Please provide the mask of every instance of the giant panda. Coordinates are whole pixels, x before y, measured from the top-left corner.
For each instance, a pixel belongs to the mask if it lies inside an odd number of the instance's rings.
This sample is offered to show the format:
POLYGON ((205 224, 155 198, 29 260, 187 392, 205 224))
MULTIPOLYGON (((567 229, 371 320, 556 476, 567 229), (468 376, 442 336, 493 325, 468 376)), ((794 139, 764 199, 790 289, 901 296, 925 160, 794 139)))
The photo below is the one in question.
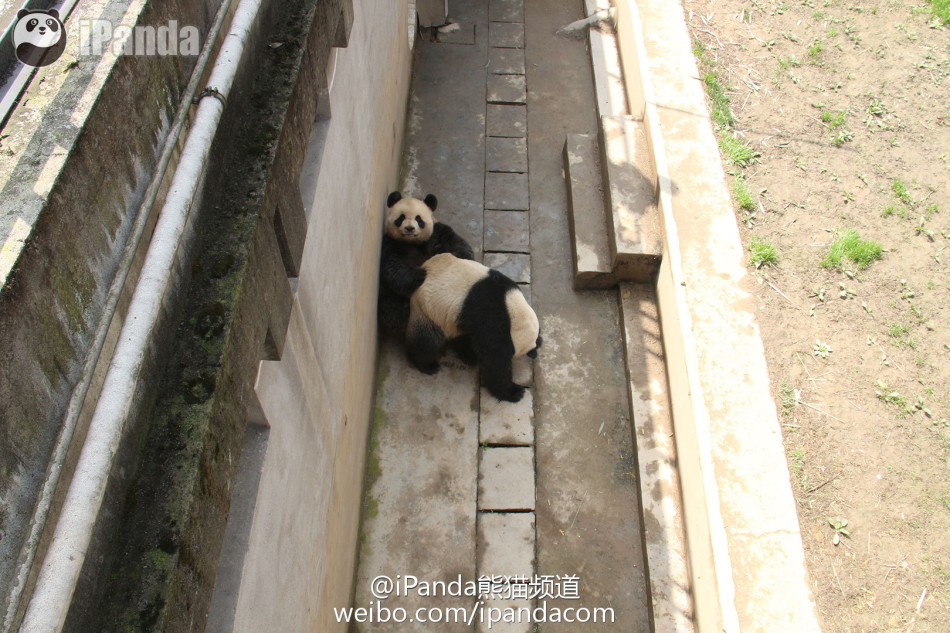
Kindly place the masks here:
POLYGON ((539 320, 515 282, 501 273, 475 261, 459 259, 450 254, 438 254, 421 265, 426 272, 425 280, 410 298, 410 316, 406 336, 408 360, 423 373, 433 374, 439 370, 439 358, 447 343, 451 343, 464 362, 479 362, 483 386, 499 400, 517 402, 522 398, 525 388, 514 383, 512 377, 512 359, 518 356, 536 357, 541 342, 539 320))
POLYGON ((433 213, 437 207, 437 198, 429 193, 423 200, 402 196, 401 192, 395 191, 388 195, 384 224, 384 235, 381 250, 378 307, 378 323, 383 333, 399 339, 405 336, 409 315, 409 297, 423 282, 426 273, 420 266, 432 256, 441 253, 450 253, 462 259, 474 259, 473 248, 449 226, 435 220, 433 213))

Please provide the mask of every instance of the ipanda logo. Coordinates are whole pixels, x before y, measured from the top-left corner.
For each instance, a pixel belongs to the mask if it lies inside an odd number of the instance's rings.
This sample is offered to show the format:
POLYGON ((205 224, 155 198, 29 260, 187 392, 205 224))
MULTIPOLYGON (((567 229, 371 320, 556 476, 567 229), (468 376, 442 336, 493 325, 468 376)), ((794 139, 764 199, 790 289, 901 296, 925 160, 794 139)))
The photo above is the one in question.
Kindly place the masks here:
POLYGON ((42 67, 53 63, 62 55, 66 45, 65 30, 56 8, 46 11, 22 9, 18 12, 18 17, 14 29, 13 40, 17 59, 24 64, 36 67, 42 67))

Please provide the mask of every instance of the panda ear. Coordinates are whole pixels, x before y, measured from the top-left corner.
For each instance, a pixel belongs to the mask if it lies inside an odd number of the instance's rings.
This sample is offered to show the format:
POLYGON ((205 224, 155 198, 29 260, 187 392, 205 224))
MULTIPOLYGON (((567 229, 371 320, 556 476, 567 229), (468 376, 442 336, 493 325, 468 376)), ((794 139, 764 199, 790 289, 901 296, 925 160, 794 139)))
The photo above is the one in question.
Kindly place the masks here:
POLYGON ((436 196, 430 194, 425 197, 424 202, 430 209, 431 211, 435 211, 437 207, 438 203, 436 196))
POLYGON ((31 12, 27 9, 20 9, 17 14, 17 18, 20 19, 29 14, 31 12))
POLYGON ((46 13, 54 18, 59 19, 59 13, 57 9, 49 9, 46 13))
POLYGON ((398 191, 394 191, 389 194, 387 201, 387 207, 391 207, 395 204, 402 199, 402 194, 398 191))

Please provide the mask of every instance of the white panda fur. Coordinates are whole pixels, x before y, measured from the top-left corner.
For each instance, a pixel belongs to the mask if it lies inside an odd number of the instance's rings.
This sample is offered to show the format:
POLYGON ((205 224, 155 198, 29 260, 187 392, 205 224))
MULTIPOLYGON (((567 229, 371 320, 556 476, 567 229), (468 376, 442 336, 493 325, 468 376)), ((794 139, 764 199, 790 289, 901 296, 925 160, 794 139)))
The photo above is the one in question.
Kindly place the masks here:
POLYGON ((397 340, 404 339, 409 317, 409 298, 425 278, 425 272, 420 266, 433 255, 441 253, 451 253, 460 258, 471 259, 475 256, 470 245, 449 226, 436 220, 434 213, 439 202, 433 194, 426 195, 423 200, 403 197, 400 192, 394 191, 388 197, 384 220, 384 231, 380 256, 380 280, 377 313, 379 328, 383 334, 397 340))
POLYGON ((511 361, 513 357, 532 354, 540 344, 538 317, 514 281, 478 262, 458 259, 448 253, 434 256, 425 262, 426 279, 410 299, 410 314, 407 339, 410 360, 422 371, 433 374, 438 368, 438 357, 446 340, 466 338, 482 368, 483 383, 498 399, 519 401, 524 389, 514 384, 511 378, 511 361))

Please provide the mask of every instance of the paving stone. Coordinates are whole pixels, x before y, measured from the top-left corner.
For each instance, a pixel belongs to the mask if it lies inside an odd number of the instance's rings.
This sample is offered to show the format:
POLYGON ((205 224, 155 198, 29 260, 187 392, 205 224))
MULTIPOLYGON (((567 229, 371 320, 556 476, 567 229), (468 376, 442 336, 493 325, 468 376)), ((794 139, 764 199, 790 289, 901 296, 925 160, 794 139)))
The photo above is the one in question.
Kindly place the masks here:
POLYGON ((523 22, 523 0, 490 0, 489 7, 489 19, 494 22, 523 22))
POLYGON ((519 284, 530 283, 531 279, 531 264, 530 255, 517 253, 490 253, 486 252, 484 255, 484 264, 501 272, 519 284))
MULTIPOLYGON (((479 443, 484 444, 519 445, 528 446, 534 443, 534 420, 533 395, 531 391, 527 391, 521 401, 517 403, 503 402, 492 397, 486 389, 482 388, 481 392, 479 421, 479 443)), ((519 382, 516 377, 515 382, 519 382)))
POLYGON ((535 564, 535 517, 533 511, 523 513, 479 513, 477 527, 477 548, 476 569, 479 576, 530 577, 534 574, 535 564))
POLYGON ((491 103, 514 104, 526 104, 526 83, 524 75, 508 74, 490 74, 487 79, 487 101, 491 103))
POLYGON ((523 173, 528 171, 527 146, 526 138, 504 138, 488 137, 486 141, 486 170, 493 172, 510 172, 523 173))
POLYGON ((489 51, 489 73, 498 74, 525 74, 524 50, 511 48, 491 48, 489 51))
MULTIPOLYGON (((534 359, 525 356, 513 359, 513 381, 517 384, 527 386, 533 385, 534 369, 534 359)), ((530 286, 528 286, 528 292, 524 292, 525 285, 521 284, 523 292, 530 303, 530 286)), ((543 345, 539 353, 542 353, 543 345)), ((541 336, 544 337, 543 331, 541 336)))
POLYGON ((529 217, 527 213, 520 211, 500 211, 486 210, 484 216, 484 247, 486 251, 503 252, 530 253, 529 226, 529 217))
POLYGON ((485 177, 485 208, 496 210, 529 210, 528 175, 523 173, 506 173, 486 172, 485 177))
POLYGON ((447 44, 475 45, 475 23, 455 23, 438 29, 437 34, 437 42, 447 44), (457 24, 458 28, 454 28, 457 24))
POLYGON ((480 463, 478 479, 478 509, 482 511, 517 511, 534 510, 535 498, 534 451, 532 447, 500 447, 480 450, 480 463))
POLYGON ((503 105, 489 103, 487 107, 487 136, 492 137, 499 137, 522 138, 526 137, 526 105, 503 105))
POLYGON ((524 48, 524 25, 519 23, 499 22, 490 22, 489 27, 489 46, 501 48, 524 48))

